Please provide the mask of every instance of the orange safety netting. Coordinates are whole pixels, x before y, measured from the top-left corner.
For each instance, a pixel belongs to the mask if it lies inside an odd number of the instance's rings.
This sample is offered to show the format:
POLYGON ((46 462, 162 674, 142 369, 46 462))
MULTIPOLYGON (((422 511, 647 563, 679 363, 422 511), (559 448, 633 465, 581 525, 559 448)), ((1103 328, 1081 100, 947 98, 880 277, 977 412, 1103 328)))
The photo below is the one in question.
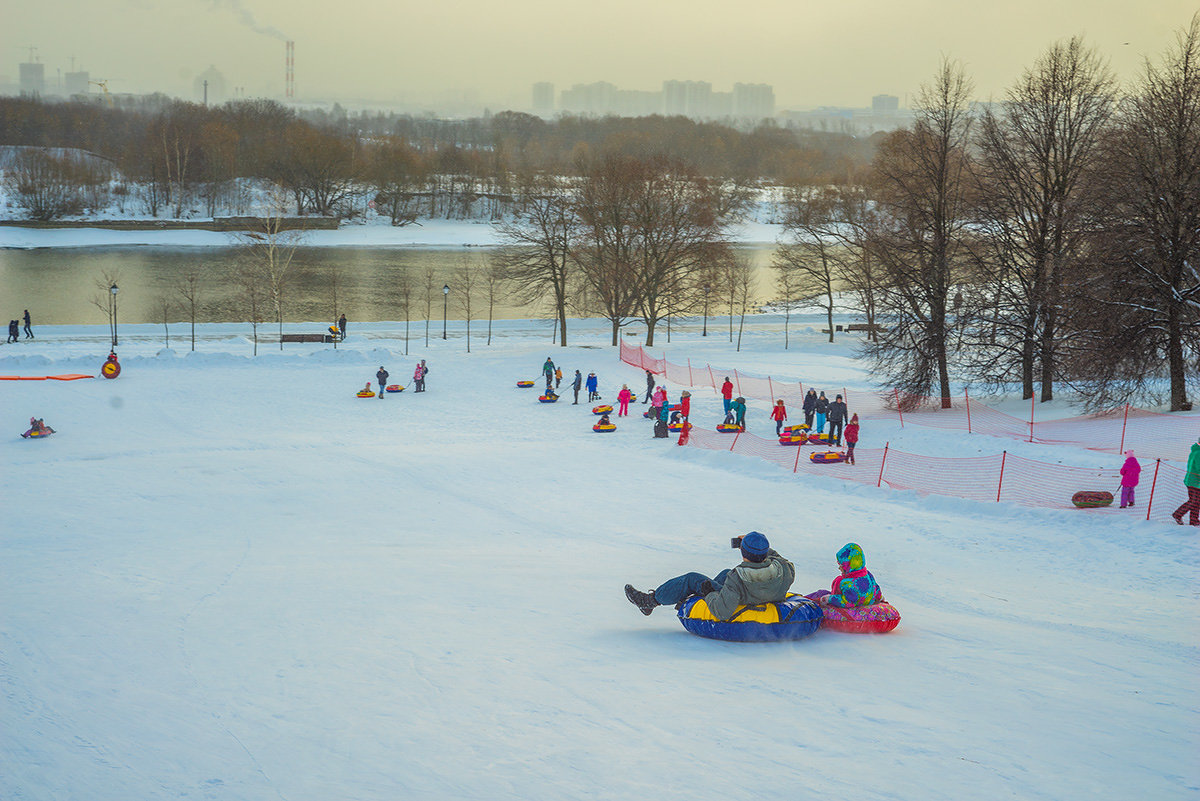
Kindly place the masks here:
POLYGON ((41 376, 0 376, 0 380, 57 380, 64 381, 94 378, 94 376, 81 374, 65 374, 63 375, 41 376))
MULTIPOLYGON (((1189 446, 1200 432, 1200 415, 1173 413, 1165 414, 1127 406, 1108 412, 1037 422, 1032 401, 1029 419, 1022 419, 971 400, 965 391, 961 398, 933 399, 907 395, 896 390, 879 393, 832 388, 843 396, 851 413, 924 426, 1050 444, 1063 444, 1115 454, 1134 448, 1139 458, 1186 460, 1189 446)), ((669 381, 686 386, 719 388, 727 376, 734 385, 735 395, 767 401, 784 400, 787 405, 800 406, 807 388, 803 383, 750 376, 733 369, 688 364, 679 365, 651 357, 644 348, 620 342, 621 361, 664 376, 669 381)))
POLYGON ((907 453, 886 447, 881 449, 863 448, 855 449, 855 463, 812 463, 809 455, 826 449, 820 446, 781 446, 776 439, 766 439, 744 432, 732 436, 694 426, 682 445, 758 457, 799 475, 823 475, 874 486, 995 503, 1000 502, 1047 508, 1072 509, 1072 496, 1081 490, 1113 493, 1113 506, 1086 510, 1090 513, 1121 513, 1142 518, 1141 508, 1145 509, 1145 518, 1165 521, 1188 496, 1183 484, 1184 470, 1168 462, 1157 461, 1145 465, 1136 494, 1136 512, 1120 511, 1120 475, 1116 469, 1082 468, 1042 462, 1006 453, 977 457, 930 457, 907 453))

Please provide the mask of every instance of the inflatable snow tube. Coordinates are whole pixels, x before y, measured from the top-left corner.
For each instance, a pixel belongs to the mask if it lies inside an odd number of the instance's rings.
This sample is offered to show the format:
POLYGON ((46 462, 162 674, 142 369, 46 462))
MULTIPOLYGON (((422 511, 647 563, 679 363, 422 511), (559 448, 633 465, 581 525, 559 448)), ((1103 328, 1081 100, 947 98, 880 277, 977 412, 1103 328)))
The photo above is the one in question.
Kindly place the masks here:
POLYGON ((809 427, 804 424, 797 424, 799 425, 785 426, 782 431, 784 435, 799 436, 803 435, 807 436, 809 432, 809 427))
POLYGON ((538 397, 539 402, 546 403, 554 403, 559 399, 559 395, 543 395, 538 397))
POLYGON ((518 388, 529 388, 533 387, 535 382, 532 380, 523 380, 515 382, 518 388))
POLYGON ((375 397, 375 392, 367 390, 361 390, 357 393, 357 397, 362 398, 370 398, 375 397))
POLYGON ((102 376, 108 379, 113 379, 119 376, 121 369, 120 363, 113 359, 109 359, 102 365, 101 372, 102 376))
POLYGON ((886 633, 896 629, 901 619, 899 612, 889 603, 881 602, 865 606, 850 607, 822 606, 823 618, 822 627, 836 631, 850 633, 886 633))
POLYGON ((1074 493, 1070 501, 1078 508, 1097 508, 1110 506, 1113 502, 1114 498, 1111 492, 1104 491, 1082 491, 1074 493))
POLYGON ((610 405, 598 405, 592 408, 593 414, 598 415, 609 413, 613 412, 613 407, 610 405))
POLYGON ((611 423, 606 425, 597 424, 592 427, 592 430, 597 433, 609 433, 616 430, 616 425, 611 423))
POLYGON ((834 463, 845 462, 847 453, 835 451, 824 451, 814 453, 810 455, 810 461, 817 464, 834 463))
MULTIPOLYGON (((667 425, 668 431, 677 433, 683 430, 683 423, 672 423, 667 425)), ((694 426, 689 422, 686 427, 690 430, 694 426)))
POLYGON ((810 443, 817 444, 830 445, 835 444, 836 440, 827 434, 812 434, 807 436, 807 441, 810 443))
POLYGON ((807 441, 807 437, 802 434, 794 435, 790 435, 785 432, 779 439, 779 444, 787 446, 794 445, 802 445, 807 441))
POLYGON ((386 392, 391 393, 398 393, 403 391, 404 387, 400 385, 396 384, 386 385, 386 392))
POLYGON ((823 618, 821 606, 801 595, 789 594, 782 602, 740 607, 729 621, 719 620, 713 615, 702 597, 694 596, 686 600, 679 608, 678 617, 686 630, 699 636, 715 639, 743 642, 763 642, 801 639, 814 633, 821 625, 823 618))
POLYGON ((51 430, 44 430, 40 431, 29 431, 21 435, 24 438, 31 439, 46 438, 55 432, 51 430))
POLYGON ((725 424, 723 423, 716 426, 716 431, 723 433, 736 433, 744 430, 744 428, 740 426, 732 424, 725 424))

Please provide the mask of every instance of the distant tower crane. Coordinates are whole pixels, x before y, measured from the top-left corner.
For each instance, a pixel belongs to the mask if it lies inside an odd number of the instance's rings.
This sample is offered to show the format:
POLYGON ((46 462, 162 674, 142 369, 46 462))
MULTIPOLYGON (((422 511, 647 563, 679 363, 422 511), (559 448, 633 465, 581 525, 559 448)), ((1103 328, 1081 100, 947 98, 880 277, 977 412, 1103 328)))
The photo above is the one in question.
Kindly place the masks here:
POLYGON ((102 90, 110 108, 114 107, 112 97, 107 86, 107 80, 101 81, 93 81, 89 80, 88 83, 99 86, 102 90))

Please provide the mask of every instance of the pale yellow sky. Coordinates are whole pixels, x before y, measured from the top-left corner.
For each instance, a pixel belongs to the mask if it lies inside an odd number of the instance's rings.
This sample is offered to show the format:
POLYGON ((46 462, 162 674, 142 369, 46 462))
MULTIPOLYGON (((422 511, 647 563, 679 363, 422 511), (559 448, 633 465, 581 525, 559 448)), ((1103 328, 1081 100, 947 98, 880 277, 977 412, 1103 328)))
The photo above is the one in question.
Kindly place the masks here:
POLYGON ((424 101, 440 93, 469 93, 492 108, 529 108, 532 83, 551 81, 559 91, 576 83, 608 81, 624 89, 658 90, 664 80, 708 80, 716 91, 729 91, 735 82, 772 84, 779 110, 829 105, 867 106, 875 93, 907 97, 932 75, 943 54, 963 61, 981 99, 999 96, 1050 43, 1080 33, 1103 53, 1121 80, 1136 77, 1144 56, 1158 57, 1200 8, 1194 0, 1014 0, 983 3, 969 0, 751 0, 742 4, 709 0, 609 0, 585 3, 574 0, 432 0, 346 4, 295 0, 0 0, 0 39, 4 44, 0 73, 13 83, 32 45, 51 85, 73 63, 118 92, 160 91, 189 96, 194 76, 212 65, 249 96, 283 97, 285 39, 295 40, 295 83, 298 100, 424 101))

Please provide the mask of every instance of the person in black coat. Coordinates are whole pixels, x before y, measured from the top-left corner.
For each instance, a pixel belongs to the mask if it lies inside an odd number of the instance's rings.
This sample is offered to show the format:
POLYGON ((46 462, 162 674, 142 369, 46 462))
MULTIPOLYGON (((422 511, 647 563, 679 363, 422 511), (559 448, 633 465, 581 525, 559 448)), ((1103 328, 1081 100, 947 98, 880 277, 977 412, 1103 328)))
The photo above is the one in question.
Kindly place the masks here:
POLYGON ((815 390, 810 389, 803 400, 802 407, 805 423, 809 430, 812 430, 813 420, 817 398, 815 390))
POLYGON ((378 397, 381 399, 384 397, 389 376, 389 373, 385 370, 383 366, 380 366, 379 370, 376 375, 378 383, 379 389, 378 397))
POLYGON ((833 402, 828 405, 828 421, 830 426, 829 437, 834 440, 836 445, 840 447, 842 443, 841 441, 843 428, 847 417, 848 412, 846 404, 843 402, 842 395, 838 394, 833 402))
POLYGON ((6 340, 6 344, 18 341, 19 339, 19 324, 18 320, 11 320, 9 324, 8 333, 8 339, 6 340))
POLYGON ((23 316, 24 326, 24 331, 26 338, 34 338, 31 328, 31 318, 28 309, 26 309, 23 316))
POLYGON ((645 404, 649 402, 651 394, 655 385, 655 379, 653 373, 646 369, 646 381, 647 383, 645 396, 643 402, 645 404))
POLYGON ((578 405, 578 397, 581 387, 583 381, 580 370, 576 370, 572 385, 574 393, 574 400, 572 405, 578 405))

